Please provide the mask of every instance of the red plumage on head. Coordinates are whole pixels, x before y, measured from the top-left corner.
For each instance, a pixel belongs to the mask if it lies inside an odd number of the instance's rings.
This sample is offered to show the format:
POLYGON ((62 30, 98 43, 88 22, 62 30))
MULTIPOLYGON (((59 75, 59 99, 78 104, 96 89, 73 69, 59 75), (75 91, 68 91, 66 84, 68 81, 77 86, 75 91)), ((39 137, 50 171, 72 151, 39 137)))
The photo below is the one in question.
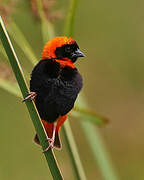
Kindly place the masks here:
POLYGON ((56 37, 46 43, 43 49, 42 55, 42 59, 47 59, 56 58, 55 51, 57 47, 60 47, 66 44, 71 44, 75 42, 71 37, 67 38, 66 36, 62 37, 56 37))

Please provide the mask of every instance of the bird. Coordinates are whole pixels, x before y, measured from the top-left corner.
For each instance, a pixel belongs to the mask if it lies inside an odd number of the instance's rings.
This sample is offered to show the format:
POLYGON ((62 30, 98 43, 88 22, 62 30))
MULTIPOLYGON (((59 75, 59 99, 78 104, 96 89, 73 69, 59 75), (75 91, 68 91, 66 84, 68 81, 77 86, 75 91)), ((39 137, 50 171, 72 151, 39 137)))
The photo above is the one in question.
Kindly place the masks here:
MULTIPOLYGON (((85 57, 84 53, 80 49, 76 41, 69 37, 63 36, 59 36, 61 37, 56 37, 49 41, 45 44, 42 53, 42 57, 41 59, 32 70, 30 82, 30 92, 27 97, 25 97, 23 101, 25 101, 29 99, 34 100, 36 106, 45 129, 48 137, 49 146, 43 151, 45 152, 54 147, 61 149, 61 143, 60 139, 59 134, 61 127, 67 118, 68 113, 72 110, 79 93, 82 88, 83 84, 83 80, 81 75, 78 70, 75 66, 75 63, 79 57, 85 57)), ((36 143, 40 145, 40 142, 36 133, 34 140, 36 143)))

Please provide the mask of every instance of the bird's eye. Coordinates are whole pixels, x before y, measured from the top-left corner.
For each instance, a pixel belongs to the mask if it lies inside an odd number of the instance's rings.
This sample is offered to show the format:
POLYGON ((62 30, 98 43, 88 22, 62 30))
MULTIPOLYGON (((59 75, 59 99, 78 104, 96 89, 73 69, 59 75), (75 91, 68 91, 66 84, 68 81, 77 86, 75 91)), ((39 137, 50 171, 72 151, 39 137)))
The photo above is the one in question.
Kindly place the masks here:
POLYGON ((65 48, 65 52, 69 53, 70 51, 71 53, 71 47, 70 46, 66 46, 65 48))

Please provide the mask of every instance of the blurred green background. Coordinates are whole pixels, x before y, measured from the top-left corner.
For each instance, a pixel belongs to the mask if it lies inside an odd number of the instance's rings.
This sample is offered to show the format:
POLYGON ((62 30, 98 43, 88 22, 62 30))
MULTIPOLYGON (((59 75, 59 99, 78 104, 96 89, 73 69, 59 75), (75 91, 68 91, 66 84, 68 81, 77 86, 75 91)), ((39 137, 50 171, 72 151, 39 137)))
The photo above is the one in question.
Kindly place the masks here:
MULTIPOLYGON (((121 180, 144 180, 144 173, 143 169, 144 165, 144 144, 143 140, 144 132, 144 113, 143 109, 144 103, 144 58, 143 45, 144 38, 143 3, 136 3, 136 1, 105 1, 92 1, 80 0, 78 7, 75 26, 75 39, 86 55, 86 58, 80 60, 76 63, 84 79, 84 86, 83 91, 91 108, 97 113, 107 117, 111 120, 108 125, 99 129, 109 152, 111 158, 121 180)), ((8 93, 4 90, 0 88, 0 112, 1 116, 0 137, 1 146, 0 161, 0 179, 5 180, 16 180, 21 179, 42 180, 51 179, 47 165, 40 148, 33 143, 32 140, 35 133, 34 129, 26 108, 21 102, 21 100, 8 93)), ((40 59, 43 46, 42 38, 40 28, 40 24, 34 17, 31 11, 30 1, 23 0, 17 1, 17 2, 10 17, 13 18, 35 51, 38 59, 40 59)), ((70 119, 71 123, 84 168, 88 179, 102 180, 103 179, 86 140, 78 119, 70 119)), ((69 158, 63 141, 63 149, 60 151, 55 150, 56 156, 66 180, 70 180, 74 179, 69 158)), ((60 9, 63 18, 55 21, 57 35, 61 35, 64 24, 64 18, 67 12, 67 7, 68 3, 66 0, 56 1, 54 8, 55 12, 60 9)), ((31 65, 24 55, 17 46, 12 39, 22 65, 30 73, 32 69, 31 65)), ((0 55, 0 62, 4 61, 7 63, 4 56, 0 55)), ((2 1, 6 6, 11 1, 2 1)))

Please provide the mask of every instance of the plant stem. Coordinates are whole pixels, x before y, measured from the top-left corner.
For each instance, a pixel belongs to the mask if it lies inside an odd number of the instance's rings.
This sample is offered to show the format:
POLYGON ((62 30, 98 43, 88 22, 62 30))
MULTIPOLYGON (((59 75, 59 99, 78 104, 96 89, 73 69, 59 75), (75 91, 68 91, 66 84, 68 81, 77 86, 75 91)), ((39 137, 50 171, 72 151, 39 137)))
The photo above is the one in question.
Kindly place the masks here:
POLYGON ((37 2, 38 11, 40 16, 41 22, 41 27, 43 39, 44 43, 45 43, 50 39, 53 37, 54 37, 54 31, 53 24, 47 19, 46 18, 44 11, 43 12, 42 1, 40 0, 36 0, 37 2))
POLYGON ((13 94, 18 97, 21 97, 21 94, 16 83, 12 82, 11 82, 8 80, 0 78, 0 87, 4 89, 10 93, 13 94))
POLYGON ((106 180, 118 180, 118 178, 111 161, 109 157, 109 155, 107 151, 106 152, 106 147, 104 145, 100 134, 98 129, 91 124, 91 123, 87 121, 86 121, 81 122, 81 123, 87 139, 91 148, 92 151, 97 162, 103 177, 106 180))
MULTIPOLYGON (((12 68, 18 83, 22 93, 23 97, 26 97, 28 93, 28 89, 26 83, 21 66, 15 52, 4 25, 1 16, 0 19, 0 36, 1 40, 6 52, 10 62, 12 68)), ((45 141, 47 137, 46 138, 46 133, 42 123, 40 119, 39 115, 33 102, 31 101, 26 101, 26 105, 27 107, 32 120, 36 131, 43 149, 43 150, 48 147, 49 143, 45 141)), ((52 175, 55 180, 62 180, 63 178, 57 164, 56 160, 52 151, 53 150, 50 150, 45 153, 44 154, 46 158, 48 164, 52 175)))
POLYGON ((75 110, 71 112, 71 115, 78 117, 83 121, 84 118, 85 120, 90 122, 98 126, 102 126, 108 123, 109 122, 108 118, 98 115, 94 112, 91 110, 87 108, 82 108, 81 106, 75 105, 76 106, 72 109, 75 110))
POLYGON ((29 43, 26 39, 23 34, 19 28, 12 19, 11 21, 8 29, 8 31, 17 44, 25 54, 27 58, 31 61, 33 65, 37 64, 37 62, 38 62, 36 57, 29 43), (22 49, 21 47, 22 44, 22 49))
MULTIPOLYGON (((119 179, 114 167, 113 168, 112 162, 104 144, 100 134, 99 131, 99 129, 94 126, 94 125, 83 118, 83 121, 81 121, 81 124, 86 137, 90 146, 96 161, 97 161, 100 170, 104 179, 105 180, 117 180, 119 179)), ((86 109, 88 106, 85 100, 81 95, 79 98, 79 100, 78 105, 86 109)), ((87 118, 86 116, 85 118, 87 118)))
POLYGON ((65 142, 69 155, 70 156, 74 171, 75 171, 75 176, 77 180, 86 180, 86 176, 83 169, 79 155, 78 151, 77 150, 75 141, 73 135, 70 125, 69 121, 68 123, 68 118, 67 120, 62 128, 62 130, 65 142))
MULTIPOLYGON (((95 130, 93 126, 93 124, 89 124, 91 123, 85 120, 85 122, 83 122, 81 121, 83 129, 85 133, 87 138, 95 157, 99 164, 100 169, 105 180, 116 180, 118 179, 114 170, 109 159, 109 157, 107 153, 105 153, 106 151, 104 146, 101 145, 103 144, 100 135, 98 137, 98 131, 95 130), (97 146, 98 152, 100 153, 97 153, 96 148, 97 146), (88 124, 88 126, 85 125, 88 124), (95 143, 92 142, 94 141, 95 143), (109 179, 106 178, 108 177, 109 179), (86 124, 83 124, 84 123, 86 124)), ((70 5, 70 9, 67 17, 65 25, 64 34, 68 36, 73 36, 74 22, 76 10, 77 5, 78 1, 79 0, 72 0, 70 5)), ((87 105, 83 97, 81 96, 79 96, 78 103, 76 103, 80 106, 78 107, 82 107, 87 108, 87 105)), ((87 118, 89 117, 84 117, 87 118)))
MULTIPOLYGON (((86 179, 85 173, 79 156, 76 144, 75 143, 73 135, 71 130, 70 123, 67 121, 64 125, 62 129, 63 131, 64 136, 68 151, 69 154, 72 162, 73 168, 75 172, 77 179, 82 179, 80 180, 86 179)), ((69 7, 69 11, 66 20, 65 24, 64 33, 67 36, 72 36, 73 32, 74 20, 77 4, 78 1, 76 0, 71 0, 70 6, 69 7)))
POLYGON ((0 52, 4 57, 5 58, 7 59, 6 53, 5 53, 3 48, 1 44, 0 47, 0 52))
POLYGON ((78 2, 78 0, 71 0, 71 2, 69 8, 68 14, 66 20, 64 31, 64 34, 68 36, 71 36, 72 37, 74 33, 74 23, 76 11, 78 2))

